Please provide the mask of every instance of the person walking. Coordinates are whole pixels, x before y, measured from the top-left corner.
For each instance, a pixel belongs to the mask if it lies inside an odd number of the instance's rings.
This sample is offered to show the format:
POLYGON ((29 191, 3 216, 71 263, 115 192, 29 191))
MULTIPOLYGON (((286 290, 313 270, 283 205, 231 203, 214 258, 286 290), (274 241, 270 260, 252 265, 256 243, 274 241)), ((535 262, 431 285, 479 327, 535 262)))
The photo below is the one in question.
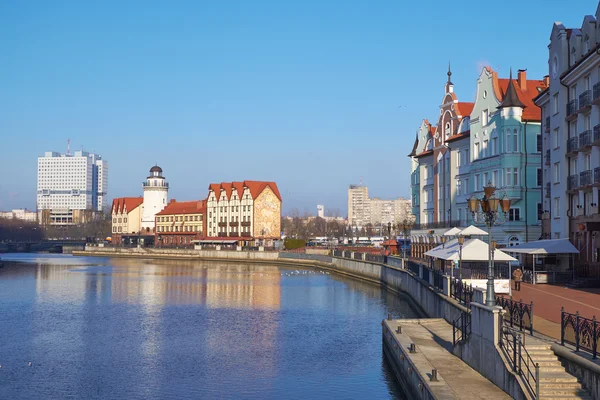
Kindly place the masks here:
POLYGON ((515 283, 515 289, 516 291, 520 291, 521 283, 523 276, 523 274, 520 268, 517 268, 513 273, 513 279, 515 283))

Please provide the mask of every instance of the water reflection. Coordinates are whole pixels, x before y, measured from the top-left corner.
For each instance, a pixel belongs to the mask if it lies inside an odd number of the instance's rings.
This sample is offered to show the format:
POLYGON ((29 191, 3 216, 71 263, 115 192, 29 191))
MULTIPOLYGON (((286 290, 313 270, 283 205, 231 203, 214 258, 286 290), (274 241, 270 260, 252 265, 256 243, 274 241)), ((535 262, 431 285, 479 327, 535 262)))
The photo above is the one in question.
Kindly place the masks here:
POLYGON ((397 316, 414 317, 414 313, 403 299, 370 284, 310 269, 290 269, 269 265, 159 261, 51 256, 13 256, 0 271, 0 302, 6 306, 0 318, 5 340, 0 342, 0 380, 11 384, 0 384, 0 398, 204 398, 390 398, 401 397, 401 392, 382 359, 379 321, 389 312, 397 316), (27 361, 34 361, 36 368, 26 369, 27 361))

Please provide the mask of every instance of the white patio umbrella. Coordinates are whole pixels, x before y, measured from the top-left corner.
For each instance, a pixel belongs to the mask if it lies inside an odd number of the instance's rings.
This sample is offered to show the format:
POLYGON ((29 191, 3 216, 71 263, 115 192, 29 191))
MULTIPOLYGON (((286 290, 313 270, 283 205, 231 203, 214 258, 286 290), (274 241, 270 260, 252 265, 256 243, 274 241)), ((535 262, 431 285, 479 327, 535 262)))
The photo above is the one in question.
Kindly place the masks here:
POLYGON ((461 232, 461 229, 456 227, 454 227, 443 233, 444 236, 455 236, 461 232))

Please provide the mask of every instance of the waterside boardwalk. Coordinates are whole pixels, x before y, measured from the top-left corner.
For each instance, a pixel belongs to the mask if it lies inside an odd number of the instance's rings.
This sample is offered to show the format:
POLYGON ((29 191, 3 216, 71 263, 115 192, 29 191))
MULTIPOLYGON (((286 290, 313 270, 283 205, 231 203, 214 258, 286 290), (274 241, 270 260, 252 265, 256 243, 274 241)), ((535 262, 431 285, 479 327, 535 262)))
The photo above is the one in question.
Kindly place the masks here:
POLYGON ((452 353, 453 343, 453 327, 440 317, 431 319, 387 320, 383 321, 383 339, 386 344, 386 349, 385 353, 394 368, 399 380, 404 381, 404 387, 411 385, 412 389, 411 398, 462 399, 510 399, 511 397, 472 368, 452 353), (411 353, 409 349, 410 344, 415 344, 417 352, 411 353), (432 369, 437 370, 437 380, 432 380, 432 369), (413 381, 413 385, 405 380, 413 381), (401 333, 397 332, 400 325, 401 333))

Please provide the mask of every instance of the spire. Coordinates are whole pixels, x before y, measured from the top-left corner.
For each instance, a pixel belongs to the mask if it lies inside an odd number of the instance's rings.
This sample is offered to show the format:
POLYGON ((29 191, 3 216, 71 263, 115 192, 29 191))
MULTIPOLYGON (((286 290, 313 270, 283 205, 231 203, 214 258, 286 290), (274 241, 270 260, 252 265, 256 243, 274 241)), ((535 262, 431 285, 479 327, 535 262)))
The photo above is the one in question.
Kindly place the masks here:
POLYGON ((447 82, 448 84, 452 84, 451 79, 451 75, 452 75, 450 62, 449 60, 448 66, 448 70, 447 74, 448 78, 447 82))
POLYGON ((512 67, 510 70, 510 74, 508 86, 501 103, 497 108, 503 108, 516 107, 525 108, 525 105, 521 101, 518 96, 513 82, 512 75, 512 67))

